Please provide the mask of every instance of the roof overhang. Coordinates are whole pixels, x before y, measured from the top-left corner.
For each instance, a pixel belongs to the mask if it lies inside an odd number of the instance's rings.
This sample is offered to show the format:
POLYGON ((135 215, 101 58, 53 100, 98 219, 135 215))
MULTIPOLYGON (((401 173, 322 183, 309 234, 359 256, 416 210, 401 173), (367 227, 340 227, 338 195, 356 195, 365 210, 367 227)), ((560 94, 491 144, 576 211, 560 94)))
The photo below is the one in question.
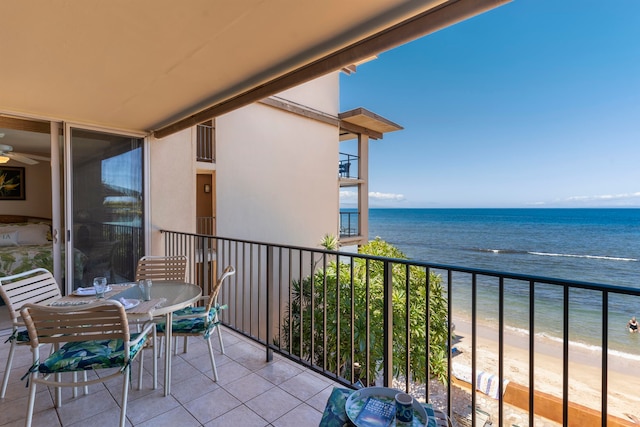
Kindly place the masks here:
POLYGON ((356 138, 358 134, 365 134, 374 139, 381 139, 385 133, 401 130, 404 128, 388 119, 387 119, 364 108, 361 107, 338 114, 340 125, 340 141, 356 138))
POLYGON ((26 2, 0 2, 0 14, 5 17, 0 30, 0 57, 3 63, 0 81, 0 114, 86 124, 135 132, 152 132, 158 137, 162 137, 354 63, 505 3, 511 0, 334 0, 312 1, 288 0, 193 0, 185 3, 172 0, 97 0, 54 2, 47 0, 34 0, 26 2))

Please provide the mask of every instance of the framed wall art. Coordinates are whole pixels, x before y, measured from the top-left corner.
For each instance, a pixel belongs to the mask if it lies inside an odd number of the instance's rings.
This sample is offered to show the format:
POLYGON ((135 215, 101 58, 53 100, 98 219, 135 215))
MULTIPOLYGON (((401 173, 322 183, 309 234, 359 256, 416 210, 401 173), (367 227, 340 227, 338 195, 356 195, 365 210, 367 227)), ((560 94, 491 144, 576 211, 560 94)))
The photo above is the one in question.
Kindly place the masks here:
POLYGON ((0 200, 25 200, 25 167, 10 167, 0 166, 0 200))

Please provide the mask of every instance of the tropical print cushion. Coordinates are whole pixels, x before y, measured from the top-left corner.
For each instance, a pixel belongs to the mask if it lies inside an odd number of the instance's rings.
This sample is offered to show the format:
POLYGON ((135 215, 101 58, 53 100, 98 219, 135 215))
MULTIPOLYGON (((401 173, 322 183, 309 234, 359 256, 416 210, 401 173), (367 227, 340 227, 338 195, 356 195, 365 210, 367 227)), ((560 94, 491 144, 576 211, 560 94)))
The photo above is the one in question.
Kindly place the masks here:
MULTIPOLYGON (((207 314, 205 313, 206 307, 188 307, 174 312, 174 316, 202 315, 199 317, 181 319, 175 319, 172 324, 172 331, 175 335, 179 333, 186 334, 199 334, 203 333, 205 339, 208 339, 215 326, 217 326, 218 322, 213 322, 218 309, 224 308, 222 307, 212 307, 207 314)), ((161 321, 156 324, 156 329, 158 333, 165 333, 166 323, 167 322, 161 321)))
MULTIPOLYGON (((70 342, 66 344, 46 359, 43 363, 39 364, 38 369, 40 373, 47 374, 61 372, 69 372, 85 370, 119 367, 125 367, 124 348, 124 342, 120 339, 114 340, 98 340, 90 341, 70 342)), ((146 336, 134 346, 130 348, 130 353, 129 357, 131 361, 146 342, 146 336)), ((131 334, 131 340, 135 339, 139 334, 131 334)))
POLYGON ((333 391, 328 400, 319 427, 342 427, 344 426, 349 427, 352 425, 345 411, 345 405, 349 395, 355 390, 334 387, 333 391))
POLYGON ((25 328, 24 330, 14 330, 13 332, 5 342, 5 343, 10 342, 15 340, 18 343, 26 343, 30 342, 30 338, 29 337, 28 332, 25 328))

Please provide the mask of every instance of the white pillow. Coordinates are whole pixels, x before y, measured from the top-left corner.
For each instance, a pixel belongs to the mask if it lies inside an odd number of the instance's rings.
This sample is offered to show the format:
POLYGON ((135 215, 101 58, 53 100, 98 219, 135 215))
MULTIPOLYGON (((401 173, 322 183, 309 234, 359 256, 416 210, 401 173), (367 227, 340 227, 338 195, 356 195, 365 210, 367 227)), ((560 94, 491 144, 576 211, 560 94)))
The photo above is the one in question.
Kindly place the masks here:
POLYGON ((47 239, 47 234, 49 230, 49 226, 46 224, 34 224, 30 224, 16 228, 18 235, 18 244, 23 245, 40 245, 49 243, 47 239))
POLYGON ((17 230, 12 232, 6 232, 0 233, 0 246, 17 246, 18 244, 18 234, 17 230))

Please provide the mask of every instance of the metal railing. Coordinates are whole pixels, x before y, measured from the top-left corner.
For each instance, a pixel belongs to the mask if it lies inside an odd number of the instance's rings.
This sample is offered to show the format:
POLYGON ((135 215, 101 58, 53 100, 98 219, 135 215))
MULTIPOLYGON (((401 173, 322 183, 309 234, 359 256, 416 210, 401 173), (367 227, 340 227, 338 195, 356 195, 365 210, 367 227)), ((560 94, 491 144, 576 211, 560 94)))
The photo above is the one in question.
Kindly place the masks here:
MULTIPOLYGON (((215 276, 215 264, 220 271, 227 265, 234 265, 237 273, 221 290, 220 299, 229 308, 221 313, 222 322, 228 327, 265 346, 267 361, 276 352, 349 387, 378 384, 411 391, 422 388, 427 401, 435 401, 440 393, 447 396, 437 406, 456 419, 452 396, 452 350, 457 338, 454 332, 454 304, 468 304, 470 310, 471 374, 468 408, 477 408, 479 357, 482 352, 477 339, 480 328, 479 315, 481 311, 494 310, 498 333, 496 370, 500 393, 492 410, 497 418, 497 425, 504 425, 505 334, 508 314, 514 312, 523 319, 528 333, 528 380, 524 410, 529 425, 533 427, 538 408, 535 355, 539 342, 536 334, 545 315, 540 311, 540 300, 556 303, 560 314, 562 351, 562 385, 558 402, 560 424, 570 425, 569 382, 578 372, 569 373, 569 338, 576 328, 585 328, 579 303, 589 297, 601 312, 601 325, 589 325, 589 334, 599 336, 604 351, 601 358, 601 400, 594 411, 601 421, 591 425, 607 425, 609 336, 611 309, 622 301, 638 306, 640 289, 611 286, 373 256, 202 235, 163 231, 166 255, 187 255, 191 263, 189 269, 190 279, 201 285, 206 295, 215 276)), ((476 411, 470 411, 468 419, 472 426, 479 425, 476 411)))
POLYGON ((359 157, 351 154, 339 152, 340 159, 339 160, 338 176, 341 178, 345 178, 358 179, 358 165, 359 157))
POLYGON ((204 123, 197 125, 196 129, 197 133, 197 161, 215 163, 215 140, 212 120, 204 123))
POLYGON ((215 235, 215 217, 196 217, 196 234, 215 235))
POLYGON ((351 211, 340 211, 339 214, 339 236, 342 237, 358 236, 360 232, 359 227, 359 223, 360 213, 351 211))

